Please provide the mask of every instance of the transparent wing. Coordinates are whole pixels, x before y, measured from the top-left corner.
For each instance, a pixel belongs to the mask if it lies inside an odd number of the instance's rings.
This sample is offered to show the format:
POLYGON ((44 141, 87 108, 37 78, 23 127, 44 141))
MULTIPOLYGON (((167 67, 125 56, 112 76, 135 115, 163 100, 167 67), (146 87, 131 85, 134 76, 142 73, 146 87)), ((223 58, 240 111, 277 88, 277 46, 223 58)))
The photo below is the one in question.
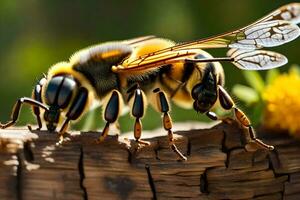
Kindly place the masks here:
MULTIPOLYGON (((231 32, 208 38, 180 44, 148 54, 139 57, 135 59, 125 60, 121 65, 113 67, 113 70, 118 73, 124 72, 137 71, 159 67, 166 64, 174 62, 173 60, 181 60, 192 55, 197 54, 197 49, 220 48, 224 48, 243 49, 252 52, 256 49, 259 49, 265 47, 271 47, 278 46, 291 41, 298 37, 300 34, 300 28, 296 25, 300 20, 300 3, 293 3, 281 7, 266 16, 247 26, 231 32)), ((263 52, 255 51, 261 54, 263 52)), ((243 67, 241 68, 247 69, 247 67, 243 67)))
POLYGON ((249 25, 234 31, 222 34, 212 37, 205 39, 179 44, 171 48, 174 49, 178 49, 203 48, 201 49, 210 48, 234 48, 255 49, 265 47, 272 47, 284 44, 298 37, 300 33, 299 28, 296 24, 300 23, 300 3, 292 3, 287 5, 286 5, 279 8, 262 18, 249 25))
POLYGON ((191 56, 196 55, 200 52, 196 50, 188 50, 190 51, 182 50, 172 50, 174 51, 169 51, 158 54, 148 55, 139 59, 134 60, 133 62, 130 60, 126 60, 121 64, 123 65, 113 66, 112 69, 115 72, 123 72, 138 71, 149 70, 152 68, 154 68, 166 65, 183 61, 187 58, 191 56))
POLYGON ((249 50, 265 47, 272 47, 281 45, 291 41, 298 37, 300 34, 300 30, 298 26, 286 21, 282 21, 277 20, 271 21, 261 22, 252 26, 246 28, 234 35, 235 38, 228 43, 227 47, 232 48, 250 49, 249 50), (242 36, 238 36, 238 34, 242 34, 242 36))
POLYGON ((129 45, 133 47, 136 47, 147 41, 151 40, 155 38, 157 38, 157 37, 153 35, 148 35, 150 36, 145 36, 134 38, 128 40, 122 41, 124 43, 129 45))
POLYGON ((263 70, 275 68, 284 65, 288 62, 287 58, 283 55, 275 52, 264 50, 256 50, 250 51, 238 49, 232 49, 228 51, 227 55, 234 60, 233 61, 232 63, 236 66, 241 69, 248 70, 263 70))
MULTIPOLYGON (((173 51, 153 56, 147 62, 141 61, 137 68, 122 68, 118 67, 117 70, 119 71, 134 72, 143 71, 151 69, 156 68, 170 64, 181 62, 191 62, 195 63, 206 62, 231 62, 237 67, 244 70, 265 70, 279 67, 286 64, 288 60, 285 56, 279 53, 271 51, 265 50, 252 50, 234 49, 230 49, 227 54, 227 57, 207 58, 203 58, 199 59, 191 58, 197 55, 198 51, 173 51)), ((113 70, 116 70, 114 67, 113 70)))
POLYGON ((268 15, 256 21, 259 22, 257 23, 264 21, 279 20, 283 20, 288 21, 292 23, 296 24, 300 23, 300 3, 290 3, 279 8, 272 12, 268 15))

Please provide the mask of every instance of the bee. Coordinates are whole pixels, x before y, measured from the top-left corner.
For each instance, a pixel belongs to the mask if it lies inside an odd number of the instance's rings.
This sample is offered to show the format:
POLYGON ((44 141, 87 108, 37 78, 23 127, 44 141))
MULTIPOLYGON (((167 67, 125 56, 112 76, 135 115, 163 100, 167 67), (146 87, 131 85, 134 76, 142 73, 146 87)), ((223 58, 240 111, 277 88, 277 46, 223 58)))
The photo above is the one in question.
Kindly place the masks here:
POLYGON ((34 87, 31 98, 25 97, 18 99, 12 111, 11 120, 6 123, 0 125, 3 129, 14 125, 17 121, 22 104, 30 105, 36 118, 39 130, 45 125, 47 129, 52 132, 58 130, 59 142, 63 142, 63 136, 67 132, 70 122, 78 120, 81 116, 89 110, 93 101, 98 100, 103 108, 103 119, 106 124, 98 140, 103 141, 108 134, 110 125, 116 124, 124 106, 129 106, 131 115, 134 119, 134 136, 137 143, 147 144, 146 141, 141 140, 142 128, 141 120, 145 114, 146 109, 149 103, 162 115, 162 124, 168 135, 170 147, 181 159, 186 160, 185 156, 175 147, 172 126, 172 120, 170 116, 170 101, 184 108, 192 108, 197 112, 203 113, 213 120, 222 120, 211 110, 217 103, 225 110, 232 111, 234 119, 248 132, 252 140, 264 149, 272 150, 274 147, 263 142, 257 138, 249 119, 236 105, 229 94, 224 88, 225 80, 223 68, 220 62, 229 62, 242 70, 265 70, 281 66, 287 63, 287 59, 284 55, 267 50, 262 50, 263 47, 274 47, 292 41, 300 35, 300 30, 297 25, 300 21, 300 3, 292 3, 281 7, 264 17, 249 25, 239 29, 208 38, 182 43, 176 43, 170 40, 151 36, 140 37, 128 40, 109 42, 89 47, 76 52, 67 62, 60 62, 52 66, 44 77, 34 87), (229 49, 225 57, 214 57, 204 50, 212 48, 222 48, 229 49))

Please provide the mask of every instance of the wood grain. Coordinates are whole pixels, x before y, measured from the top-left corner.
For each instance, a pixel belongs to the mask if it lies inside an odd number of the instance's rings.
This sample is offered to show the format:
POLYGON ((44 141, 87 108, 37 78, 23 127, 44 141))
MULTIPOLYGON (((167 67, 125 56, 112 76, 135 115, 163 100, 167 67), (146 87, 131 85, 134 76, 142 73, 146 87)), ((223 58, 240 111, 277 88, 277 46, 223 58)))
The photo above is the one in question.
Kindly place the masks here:
POLYGON ((32 133, 25 129, 0 130, 0 199, 119 199, 123 200, 130 199, 246 199, 266 200, 287 199, 300 199, 300 143, 286 135, 265 134, 261 137, 266 143, 275 145, 275 150, 271 152, 261 149, 251 152, 247 152, 244 147, 249 143, 249 137, 236 124, 232 123, 221 123, 209 129, 182 131, 176 132, 176 146, 188 157, 188 161, 179 161, 176 155, 169 147, 167 137, 163 136, 146 139, 152 143, 148 146, 138 146, 134 141, 115 136, 109 136, 101 145, 95 142, 99 132, 88 132, 84 133, 72 132, 67 138, 63 145, 55 145, 58 139, 55 134, 44 131, 36 131, 32 133))

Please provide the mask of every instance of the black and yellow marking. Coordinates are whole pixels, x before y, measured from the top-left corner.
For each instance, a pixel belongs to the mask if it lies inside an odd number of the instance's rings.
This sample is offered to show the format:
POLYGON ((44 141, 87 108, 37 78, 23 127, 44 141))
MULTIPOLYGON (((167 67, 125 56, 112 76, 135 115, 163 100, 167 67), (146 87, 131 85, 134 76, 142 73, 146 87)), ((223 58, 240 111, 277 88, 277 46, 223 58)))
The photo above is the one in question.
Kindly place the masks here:
POLYGON ((73 70, 85 76, 85 77, 93 87, 98 97, 102 98, 106 96, 108 93, 114 89, 120 89, 120 80, 117 74, 112 72, 111 67, 118 64, 132 53, 132 49, 129 45, 113 42, 98 45, 85 50, 80 51, 73 56, 70 60, 73 70))

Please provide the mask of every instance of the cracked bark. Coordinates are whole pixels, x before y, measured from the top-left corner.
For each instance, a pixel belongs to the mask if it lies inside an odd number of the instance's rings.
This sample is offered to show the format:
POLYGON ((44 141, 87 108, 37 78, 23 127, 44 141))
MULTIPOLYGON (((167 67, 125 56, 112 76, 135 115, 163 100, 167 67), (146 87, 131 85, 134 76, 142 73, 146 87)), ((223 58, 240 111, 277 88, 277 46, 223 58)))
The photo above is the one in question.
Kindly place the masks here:
POLYGON ((55 135, 45 132, 37 132, 33 134, 24 129, 0 130, 0 199, 125 199, 176 199, 180 198, 189 199, 254 199, 258 200, 267 199, 273 200, 280 199, 300 199, 300 143, 285 135, 266 134, 265 136, 260 136, 265 142, 275 145, 276 151, 270 152, 260 149, 253 152, 248 152, 243 149, 249 138, 234 124, 226 124, 222 123, 210 129, 183 131, 176 132, 176 143, 178 147, 188 158, 187 162, 177 161, 176 154, 169 149, 167 137, 165 136, 147 139, 152 145, 142 147, 137 152, 135 142, 111 136, 102 144, 94 143, 99 133, 72 133, 67 141, 61 146, 56 146, 57 139, 55 135))

